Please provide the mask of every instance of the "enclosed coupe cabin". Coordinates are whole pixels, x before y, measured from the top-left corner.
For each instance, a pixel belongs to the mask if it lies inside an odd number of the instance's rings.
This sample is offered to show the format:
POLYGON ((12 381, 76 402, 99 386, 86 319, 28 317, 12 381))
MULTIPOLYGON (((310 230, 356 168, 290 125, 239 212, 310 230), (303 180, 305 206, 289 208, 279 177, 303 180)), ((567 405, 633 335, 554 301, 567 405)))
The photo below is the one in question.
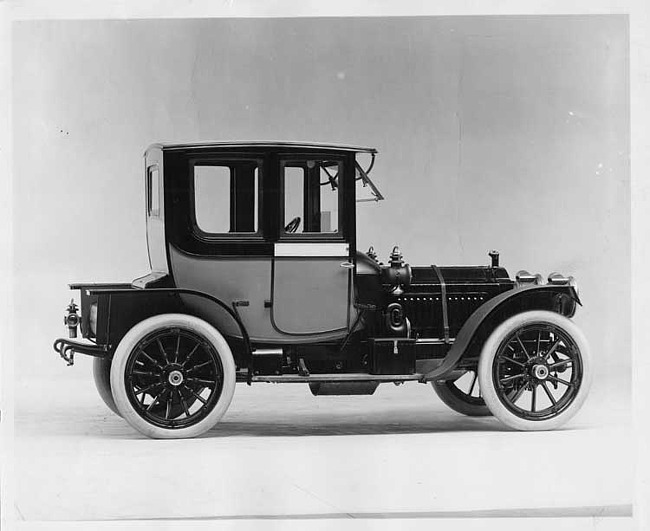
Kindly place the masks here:
MULTIPOLYGON (((167 274, 176 287, 201 291, 229 303, 239 301, 238 311, 253 341, 259 343, 300 343, 342 338, 355 320, 353 265, 355 261, 355 181, 358 175, 357 156, 375 155, 374 149, 346 146, 258 142, 254 143, 222 143, 187 145, 153 145, 146 151, 147 199, 147 237, 152 271, 167 274)), ((186 296, 185 303, 228 335, 239 336, 238 330, 226 315, 209 303, 186 296)))

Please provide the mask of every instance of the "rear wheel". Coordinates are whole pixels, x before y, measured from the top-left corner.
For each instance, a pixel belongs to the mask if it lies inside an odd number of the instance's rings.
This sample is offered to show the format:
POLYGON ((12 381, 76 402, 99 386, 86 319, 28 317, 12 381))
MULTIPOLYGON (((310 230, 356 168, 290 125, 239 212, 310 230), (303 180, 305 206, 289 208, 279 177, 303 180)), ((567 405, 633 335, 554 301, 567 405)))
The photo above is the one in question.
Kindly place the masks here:
POLYGON ((124 337, 116 350, 111 371, 111 385, 116 405, 123 417, 136 429, 147 436, 155 438, 185 438, 197 436, 207 431, 219 421, 230 404, 235 389, 235 367, 231 350, 222 335, 209 324, 195 317, 181 314, 166 314, 150 318, 133 327, 124 337))
POLYGON ((432 385, 439 398, 448 406, 456 412, 469 416, 489 416, 492 414, 483 400, 478 379, 478 374, 476 370, 467 371, 467 372, 456 380, 438 381, 431 381, 432 385))
POLYGON ((509 427, 520 430, 545 430, 557 428, 566 422, 579 410, 585 400, 591 382, 592 368, 588 345, 583 335, 575 324, 564 316, 548 311, 531 311, 513 316, 497 327, 483 347, 479 365, 479 380, 485 402, 495 416, 509 427))

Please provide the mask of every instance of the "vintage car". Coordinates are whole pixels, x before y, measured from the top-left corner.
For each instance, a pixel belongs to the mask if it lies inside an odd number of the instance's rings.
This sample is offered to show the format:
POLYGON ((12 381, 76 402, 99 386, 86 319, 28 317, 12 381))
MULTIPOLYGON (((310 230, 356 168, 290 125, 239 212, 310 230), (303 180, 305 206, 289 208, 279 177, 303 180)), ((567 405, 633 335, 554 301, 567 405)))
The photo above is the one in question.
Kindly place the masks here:
POLYGON ((356 234, 356 202, 384 199, 369 177, 377 151, 371 148, 311 143, 275 142, 215 142, 194 144, 154 144, 145 151, 146 231, 151 272, 126 284, 75 283, 69 287, 81 293, 80 308, 72 301, 64 318, 71 339, 56 339, 54 349, 72 366, 75 353, 94 356, 94 375, 98 392, 108 407, 142 433, 153 438, 180 438, 198 436, 213 427, 228 409, 237 382, 307 383, 314 395, 371 395, 380 383, 430 382, 441 399, 455 411, 472 416, 494 415, 508 427, 521 430, 555 429, 573 416, 585 400, 592 372, 587 341, 571 319, 580 303, 576 280, 554 272, 544 278, 521 270, 512 281, 493 250, 488 265, 467 267, 409 266, 396 246, 385 264, 379 261, 372 247, 365 253, 358 250, 356 234), (85 341, 76 341, 78 324, 85 341))

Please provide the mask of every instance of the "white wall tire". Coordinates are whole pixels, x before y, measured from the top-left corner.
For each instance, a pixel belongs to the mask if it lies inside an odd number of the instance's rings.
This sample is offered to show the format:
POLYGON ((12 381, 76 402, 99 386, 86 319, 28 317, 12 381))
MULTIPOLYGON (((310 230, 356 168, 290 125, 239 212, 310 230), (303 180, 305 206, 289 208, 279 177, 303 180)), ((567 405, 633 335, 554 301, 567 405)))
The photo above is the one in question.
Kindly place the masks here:
POLYGON ((593 369, 588 344, 583 334, 574 323, 564 316, 548 311, 529 311, 511 317, 498 326, 487 340, 482 350, 479 363, 479 381, 484 401, 493 415, 510 428, 526 431, 549 430, 558 428, 573 417, 585 401, 591 382, 593 369))
POLYGON ((120 414, 132 427, 148 437, 172 439, 196 437, 206 432, 218 422, 229 407, 235 388, 236 370, 231 349, 222 335, 213 327, 201 319, 183 314, 163 314, 146 319, 133 327, 120 342, 113 357, 111 369, 111 387, 115 403, 120 414))

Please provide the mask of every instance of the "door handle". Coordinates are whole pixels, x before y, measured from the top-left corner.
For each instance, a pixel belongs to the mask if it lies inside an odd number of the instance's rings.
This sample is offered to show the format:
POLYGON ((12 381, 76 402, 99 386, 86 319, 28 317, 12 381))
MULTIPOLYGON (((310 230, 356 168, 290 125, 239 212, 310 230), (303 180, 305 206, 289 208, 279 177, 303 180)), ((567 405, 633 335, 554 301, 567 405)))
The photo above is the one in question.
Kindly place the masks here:
POLYGON ((354 268, 354 264, 348 261, 341 263, 340 266, 341 267, 345 268, 350 269, 354 268))

